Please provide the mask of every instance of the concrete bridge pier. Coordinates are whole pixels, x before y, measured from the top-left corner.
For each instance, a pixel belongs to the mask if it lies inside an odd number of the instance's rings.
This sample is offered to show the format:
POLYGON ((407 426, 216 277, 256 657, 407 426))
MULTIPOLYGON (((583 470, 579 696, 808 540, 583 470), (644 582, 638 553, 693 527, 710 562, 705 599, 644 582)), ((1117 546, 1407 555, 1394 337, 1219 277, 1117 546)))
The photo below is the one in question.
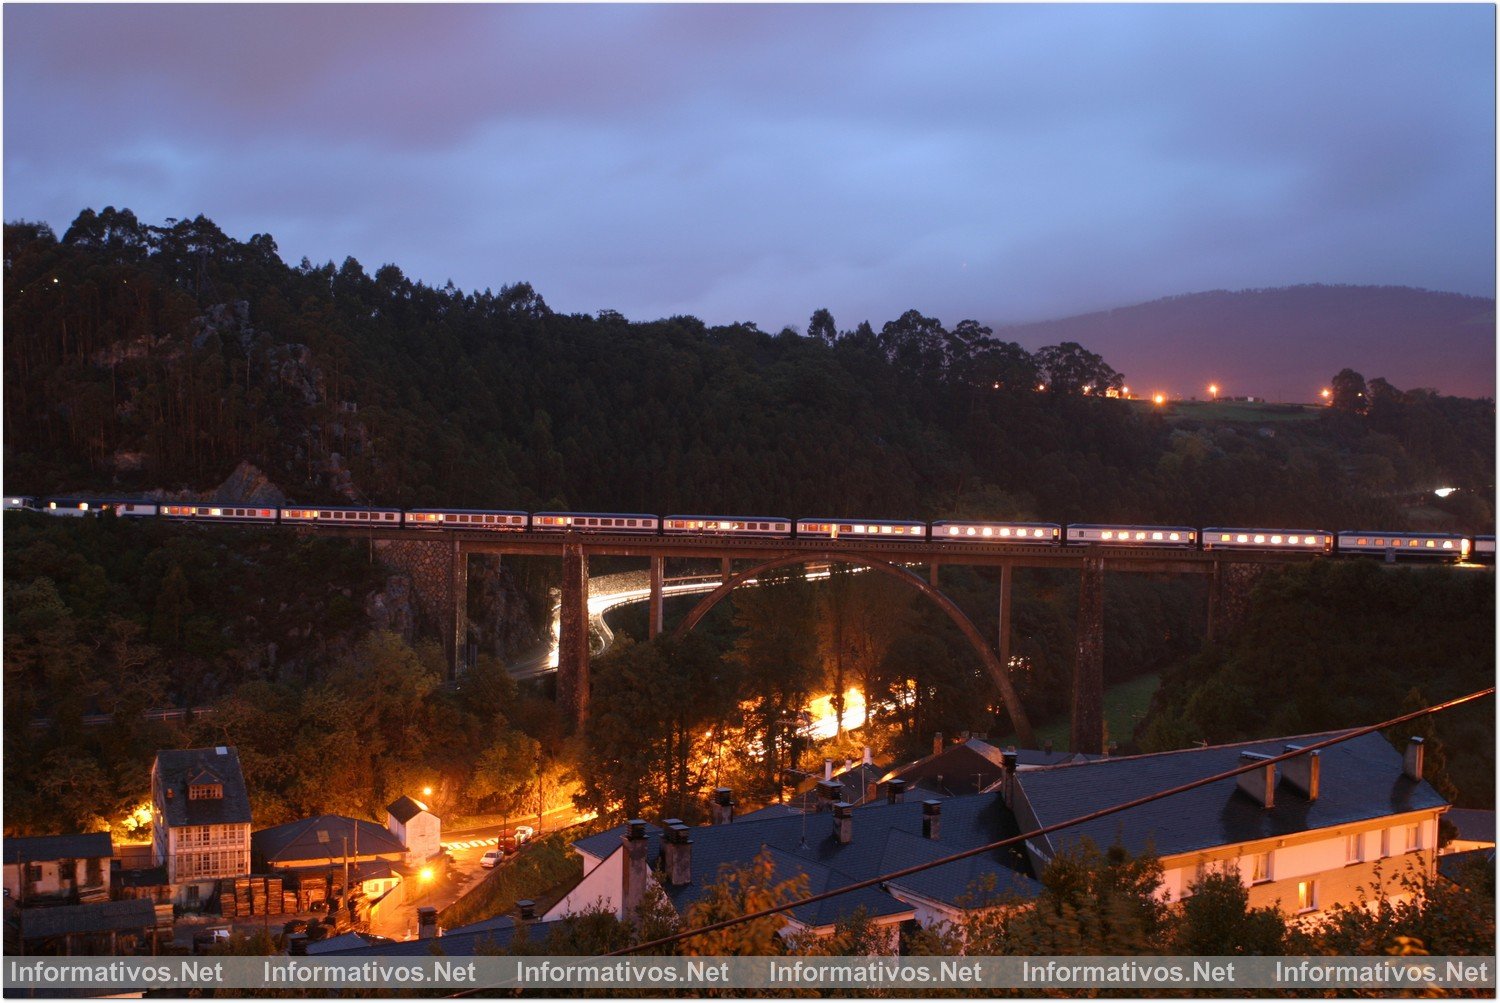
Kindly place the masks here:
POLYGON ((576 726, 581 726, 587 718, 589 699, 589 668, 588 561, 581 542, 571 534, 565 540, 563 550, 563 574, 560 592, 559 654, 557 677, 557 699, 565 717, 576 726))
POLYGON ((1070 743, 1070 751, 1097 754, 1104 754, 1106 737, 1103 710, 1103 558, 1091 555, 1084 558, 1079 587, 1079 616, 1077 626, 1077 655, 1074 672, 1070 743))
POLYGON ((650 557, 650 593, 648 623, 648 638, 653 639, 663 632, 663 597, 664 557, 650 557))

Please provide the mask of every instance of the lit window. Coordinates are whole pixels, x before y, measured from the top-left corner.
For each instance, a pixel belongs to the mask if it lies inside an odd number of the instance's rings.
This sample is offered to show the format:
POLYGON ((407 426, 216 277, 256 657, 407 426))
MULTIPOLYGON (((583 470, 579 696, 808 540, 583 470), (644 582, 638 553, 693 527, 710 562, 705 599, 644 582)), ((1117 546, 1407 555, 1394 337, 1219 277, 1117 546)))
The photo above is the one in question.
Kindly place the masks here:
POLYGON ((1236 538, 1236 542, 1241 543, 1245 543, 1249 542, 1249 537, 1244 534, 1239 534, 1236 538))
POLYGON ((1158 541, 1164 539, 1164 534, 1160 532, 1154 532, 1151 534, 1151 538, 1158 541))
MULTIPOLYGON (((1112 538, 1112 531, 1106 530, 1101 533, 1101 538, 1107 540, 1112 538)), ((1084 536, 1088 535, 1085 532, 1084 536)))
POLYGON ((1298 912, 1304 912, 1317 910, 1317 882, 1314 880, 1300 881, 1297 886, 1298 902, 1298 912))
POLYGON ((1279 545, 1284 541, 1280 535, 1273 535, 1270 539, 1271 544, 1279 545))
POLYGON ((1170 534, 1169 539, 1172 541, 1180 541, 1180 534, 1175 532, 1170 534))
POLYGON ((1266 541, 1266 537, 1262 534, 1257 534, 1254 538, 1254 542, 1257 544, 1264 544, 1266 541))

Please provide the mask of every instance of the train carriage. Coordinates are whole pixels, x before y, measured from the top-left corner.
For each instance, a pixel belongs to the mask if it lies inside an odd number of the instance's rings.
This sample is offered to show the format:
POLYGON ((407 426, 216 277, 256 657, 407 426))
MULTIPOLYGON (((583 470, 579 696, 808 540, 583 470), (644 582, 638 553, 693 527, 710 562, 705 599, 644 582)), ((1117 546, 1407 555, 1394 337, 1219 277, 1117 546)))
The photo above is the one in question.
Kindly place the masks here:
POLYGON ((36 511, 40 506, 37 498, 29 496, 4 496, 4 511, 36 511))
POLYGON ((230 504, 167 504, 159 506, 158 513, 163 518, 175 520, 265 523, 277 523, 279 509, 272 507, 249 506, 242 503, 230 504))
POLYGON ((660 526, 659 516, 649 514, 544 512, 531 514, 531 529, 535 532, 575 532, 656 535, 660 526))
POLYGON ((523 511, 458 509, 418 509, 405 512, 404 523, 407 528, 469 530, 493 532, 522 532, 528 528, 528 513, 523 511))
POLYGON ((1479 535, 1474 537, 1470 554, 1471 559, 1477 562, 1488 563, 1494 563, 1496 555, 1495 548, 1496 537, 1492 535, 1479 535))
POLYGON ((823 518, 823 519, 799 519, 796 524, 797 538, 828 539, 852 538, 857 539, 880 538, 925 540, 929 532, 927 523, 896 520, 856 520, 823 518))
POLYGON ((1470 540, 1462 535, 1442 533, 1398 533, 1386 531, 1357 531, 1347 530, 1337 533, 1337 546, 1340 554, 1380 556, 1387 560, 1446 560, 1461 561, 1468 558, 1471 547, 1470 540))
POLYGON ((1202 530, 1202 546, 1205 551, 1218 550, 1229 550, 1274 552, 1283 551, 1329 553, 1333 548, 1334 536, 1326 531, 1299 529, 1266 529, 1209 527, 1202 530))
POLYGON ((931 542, 978 543, 1019 543, 1056 546, 1061 544, 1062 530, 1061 524, 1013 522, 972 522, 951 520, 932 523, 931 542))
POLYGON ((343 525, 368 526, 373 525, 395 528, 401 526, 401 511, 397 509, 379 509, 359 507, 320 506, 316 507, 288 507, 280 509, 282 522, 291 525, 319 524, 332 526, 343 525))
POLYGON ((792 533, 792 521, 783 517, 753 516, 736 516, 669 515, 662 518, 662 531, 664 535, 696 535, 789 538, 792 533))
POLYGON ((1118 524, 1067 524, 1065 532, 1066 543, 1071 546, 1107 546, 1158 547, 1182 549, 1197 549, 1198 531, 1191 527, 1118 524))

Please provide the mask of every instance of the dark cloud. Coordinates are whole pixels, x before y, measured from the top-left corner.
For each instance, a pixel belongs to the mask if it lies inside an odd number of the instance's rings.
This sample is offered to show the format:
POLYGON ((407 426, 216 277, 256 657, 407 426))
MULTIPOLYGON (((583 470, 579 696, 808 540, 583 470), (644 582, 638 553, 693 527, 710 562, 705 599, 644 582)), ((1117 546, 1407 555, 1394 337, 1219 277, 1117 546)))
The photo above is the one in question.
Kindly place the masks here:
POLYGON ((273 232, 287 257, 398 263, 413 278, 477 289, 527 278, 560 310, 614 308, 641 319, 689 311, 711 322, 751 319, 772 330, 827 305, 845 327, 918 308, 951 322, 970 316, 992 323, 1044 318, 1202 289, 1318 282, 1402 284, 1494 296, 1494 8, 1477 5, 1021 5, 904 6, 14 5, 5 6, 5 216, 66 224, 83 206, 128 205, 148 220, 204 212, 233 234, 273 232))

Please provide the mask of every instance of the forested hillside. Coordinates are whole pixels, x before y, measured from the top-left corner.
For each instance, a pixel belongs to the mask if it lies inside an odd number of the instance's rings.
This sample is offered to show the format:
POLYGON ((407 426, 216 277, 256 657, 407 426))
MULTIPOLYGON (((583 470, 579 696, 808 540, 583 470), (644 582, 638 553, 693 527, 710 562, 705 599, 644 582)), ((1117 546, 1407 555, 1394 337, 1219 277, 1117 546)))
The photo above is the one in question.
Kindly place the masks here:
MULTIPOLYGON (((1280 399, 1300 387, 1316 387, 1316 381, 1347 365, 1403 386, 1437 387, 1465 397, 1495 396, 1495 304, 1493 299, 1394 286, 1302 285, 1293 287, 1202 292, 1044 322, 1004 327, 997 334, 1028 343, 1079 341, 1109 355, 1122 344, 1154 372, 1196 372, 1228 384, 1235 395, 1252 394, 1280 399), (1247 373, 1259 373, 1262 386, 1245 386, 1247 373)), ((1182 390, 1206 398, 1204 387, 1192 386, 1182 390)))
MULTIPOLYGON (((203 217, 152 226, 112 209, 83 213, 60 239, 43 225, 5 226, 4 475, 10 493, 240 498, 253 488, 299 501, 924 518, 951 516, 1292 526, 1491 529, 1495 406, 1338 372, 1333 407, 1282 413, 1203 405, 1173 409, 1106 396, 1125 376, 1086 346, 1067 340, 1030 352, 968 319, 949 326, 914 309, 889 322, 840 328, 824 309, 813 312, 806 333, 708 326, 690 316, 651 321, 554 313, 525 282, 478 294, 408 282, 396 266, 283 264, 269 235, 233 240, 203 217)), ((457 687, 446 687, 432 642, 398 623, 399 591, 366 545, 266 531, 117 520, 63 520, 22 512, 5 516, 6 829, 48 832, 111 825, 125 835, 156 746, 236 743, 246 767, 258 825, 328 810, 371 812, 419 776, 447 811, 534 809, 576 773, 591 804, 657 807, 692 818, 704 787, 731 780, 748 797, 773 795, 784 756, 856 754, 867 743, 892 762, 929 749, 933 732, 1005 731, 995 687, 952 625, 906 590, 847 574, 816 590, 795 579, 738 597, 703 631, 714 649, 624 644, 595 667, 595 692, 631 714, 599 714, 572 740, 546 694, 513 687, 499 665, 545 616, 556 562, 513 560, 470 576, 472 604, 531 624, 476 632, 485 655, 457 687), (854 686, 870 697, 872 723, 814 751, 794 731, 808 700, 854 686), (142 712, 187 704, 213 710, 170 727, 142 712), (662 673, 685 680, 663 699, 662 673)), ((1213 686, 1249 702, 1261 650, 1275 648, 1276 603, 1261 606, 1245 644, 1183 664, 1203 643, 1203 583, 1111 574, 1106 586, 1106 679, 1111 683, 1162 670, 1168 682, 1150 741, 1221 740, 1305 725, 1301 715, 1224 720, 1213 686)), ((1015 577, 1012 676, 1034 722, 1065 713, 1076 642, 1076 575, 1026 570, 1015 577)), ((1371 697, 1307 728, 1380 717, 1412 689, 1393 667, 1365 675, 1342 653, 1334 686, 1371 697)), ((1474 613, 1492 594, 1386 609, 1396 638, 1446 611, 1465 610, 1462 674, 1494 652, 1474 613)), ((998 629, 993 572, 948 566, 940 584, 988 637, 998 629)), ((1310 668, 1295 661, 1278 672, 1306 680, 1310 668)))
MULTIPOLYGON (((1124 377, 1086 347, 1066 341, 1031 353, 967 319, 950 326, 914 310, 886 323, 840 329, 826 311, 814 312, 806 334, 760 332, 752 322, 711 328, 691 316, 637 323, 607 311, 595 316, 557 314, 524 282, 479 294, 412 283, 389 263, 369 274, 357 261, 287 267, 269 234, 234 240, 203 217, 148 226, 124 210, 84 211, 59 240, 43 225, 15 223, 5 229, 5 472, 8 491, 204 492, 249 459, 295 500, 654 511, 681 510, 932 517, 961 513, 999 517, 1348 525, 1395 524, 1402 491, 1444 483, 1485 489, 1493 484, 1493 404, 1396 392, 1399 415, 1377 430, 1368 416, 1335 415, 1279 428, 1273 438, 1231 421, 1171 425, 1146 409, 1098 395, 1124 377)), ((1466 529, 1492 518, 1487 504, 1455 513, 1466 529)))

